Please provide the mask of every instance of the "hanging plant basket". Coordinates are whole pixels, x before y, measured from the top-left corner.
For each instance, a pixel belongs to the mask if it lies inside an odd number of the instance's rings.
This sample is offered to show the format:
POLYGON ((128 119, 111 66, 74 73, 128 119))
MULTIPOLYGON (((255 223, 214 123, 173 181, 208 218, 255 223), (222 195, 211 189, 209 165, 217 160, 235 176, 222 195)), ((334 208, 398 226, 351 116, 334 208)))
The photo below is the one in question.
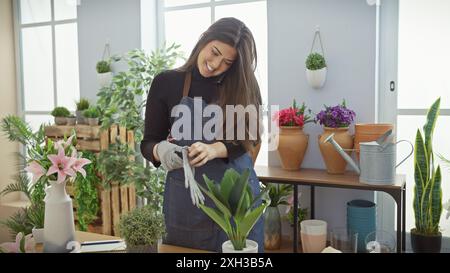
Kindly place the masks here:
POLYGON ((319 28, 315 33, 315 34, 311 48, 310 53, 307 58, 305 63, 306 65, 306 78, 308 83, 312 88, 317 89, 321 89, 324 85, 326 80, 327 72, 327 66, 324 55, 324 51, 321 37, 319 28), (317 37, 319 41, 322 53, 313 52, 314 47, 317 37))
POLYGON ((327 72, 327 68, 325 66, 324 68, 317 70, 312 70, 306 69, 306 74, 307 80, 310 86, 315 89, 320 89, 324 86, 326 79, 327 72))

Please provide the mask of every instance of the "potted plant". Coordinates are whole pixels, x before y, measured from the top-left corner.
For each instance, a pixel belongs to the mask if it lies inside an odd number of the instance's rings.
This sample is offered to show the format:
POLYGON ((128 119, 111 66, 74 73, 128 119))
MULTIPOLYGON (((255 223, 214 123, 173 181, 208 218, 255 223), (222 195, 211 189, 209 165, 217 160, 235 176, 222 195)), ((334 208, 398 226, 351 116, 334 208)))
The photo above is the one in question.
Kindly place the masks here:
POLYGON ((331 174, 344 174, 347 163, 342 157, 334 148, 331 143, 325 143, 324 141, 329 135, 334 134, 334 138, 339 145, 344 149, 352 149, 353 145, 353 137, 348 133, 349 127, 353 122, 356 115, 354 111, 347 108, 345 100, 341 104, 331 107, 325 105, 325 109, 317 114, 316 119, 320 124, 324 126, 324 133, 318 136, 319 140, 319 147, 326 166, 327 172, 331 174))
POLYGON ((0 253, 34 253, 35 251, 35 243, 36 243, 31 233, 25 236, 22 232, 20 232, 16 235, 15 240, 15 242, 7 242, 0 244, 0 253))
POLYGON ((110 61, 107 61, 103 60, 98 62, 97 62, 96 66, 97 76, 98 82, 99 80, 100 88, 102 88, 108 86, 112 83, 113 74, 112 76, 112 74, 110 65, 111 65, 110 61))
POLYGON ((440 166, 435 163, 432 144, 433 133, 440 110, 440 97, 431 107, 428 111, 426 123, 423 128, 423 133, 418 129, 416 134, 414 158, 414 177, 415 181, 414 192, 413 206, 415 218, 415 228, 411 229, 411 242, 413 251, 417 253, 428 252, 440 252, 441 246, 442 235, 439 229, 439 223, 442 212, 442 203, 441 172, 440 166))
POLYGON ((70 113, 68 109, 64 107, 55 107, 51 113, 52 116, 55 117, 55 124, 58 125, 65 125, 67 124, 67 120, 66 118, 70 116, 70 113))
POLYGON ((84 117, 87 119, 89 125, 92 126, 97 126, 99 123, 99 111, 97 107, 93 106, 92 106, 83 112, 84 117))
POLYGON ((281 218, 280 213, 278 207, 280 205, 288 205, 287 198, 292 192, 292 186, 285 184, 276 184, 268 183, 266 187, 270 198, 270 205, 266 209, 264 216, 264 248, 268 250, 276 250, 281 248, 282 238, 281 222, 281 218))
POLYGON ((306 60, 306 76, 307 80, 311 87, 315 88, 313 89, 318 89, 322 88, 326 80, 327 70, 327 65, 325 59, 322 54, 316 53, 313 53, 309 54, 306 60))
POLYGON ((82 98, 77 102, 76 103, 76 110, 77 124, 87 124, 87 123, 84 118, 83 113, 85 109, 86 111, 89 107, 89 101, 86 99, 82 98))
MULTIPOLYGON (((298 240, 300 244, 301 242, 301 227, 300 223, 304 220, 306 220, 308 215, 308 209, 306 208, 302 208, 299 206, 297 210, 297 222, 298 240)), ((290 201, 290 204, 287 209, 286 219, 287 219, 289 223, 292 228, 294 227, 294 208, 292 203, 293 199, 292 197, 293 195, 292 194, 289 203, 290 201)))
POLYGON ((125 240, 127 248, 127 252, 134 253, 158 253, 158 242, 165 234, 165 223, 163 214, 153 209, 149 206, 145 206, 140 208, 137 208, 121 216, 119 224, 119 232, 121 237, 125 240))
POLYGON ((76 116, 72 114, 71 114, 67 117, 66 118, 68 127, 69 126, 74 126, 76 124, 76 120, 77 120, 76 116))
POLYGON ((222 251, 225 253, 258 253, 258 243, 252 240, 248 240, 247 238, 251 230, 261 216, 268 205, 268 201, 264 201, 257 205, 258 201, 266 194, 266 190, 262 191, 257 197, 253 197, 252 191, 248 181, 250 172, 247 168, 241 175, 235 169, 227 169, 222 180, 218 185, 204 174, 203 177, 206 183, 207 189, 199 184, 200 189, 214 202, 216 208, 207 207, 206 205, 200 203, 200 208, 225 232, 229 239, 222 244, 222 251))
MULTIPOLYGON (((306 108, 304 102, 300 108, 294 99, 292 106, 286 109, 283 109, 277 112, 273 115, 272 120, 276 122, 280 129, 278 146, 277 150, 281 160, 282 168, 286 170, 296 170, 300 169, 308 144, 309 135, 304 134, 303 129, 304 124, 315 121, 305 112, 306 108)), ((309 114, 312 111, 308 110, 309 114)))

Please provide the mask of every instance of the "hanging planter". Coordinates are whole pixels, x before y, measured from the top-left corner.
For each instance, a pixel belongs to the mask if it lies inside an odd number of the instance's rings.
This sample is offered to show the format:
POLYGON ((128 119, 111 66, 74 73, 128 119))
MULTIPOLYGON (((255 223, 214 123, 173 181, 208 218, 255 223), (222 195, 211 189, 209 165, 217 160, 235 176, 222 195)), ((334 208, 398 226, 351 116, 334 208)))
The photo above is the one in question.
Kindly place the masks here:
POLYGON ((111 71, 111 65, 110 61, 105 59, 105 58, 110 56, 109 44, 106 44, 104 49, 103 56, 101 61, 97 62, 96 66, 97 76, 98 82, 101 88, 111 85, 113 77, 113 75, 111 71))
POLYGON ((316 30, 311 49, 310 53, 306 60, 306 78, 308 83, 312 88, 317 89, 321 89, 324 85, 326 80, 327 72, 327 65, 325 60, 323 46, 321 38, 320 31, 316 30), (313 49, 315 44, 316 38, 319 38, 320 46, 321 46, 322 54, 318 53, 313 53, 313 49))

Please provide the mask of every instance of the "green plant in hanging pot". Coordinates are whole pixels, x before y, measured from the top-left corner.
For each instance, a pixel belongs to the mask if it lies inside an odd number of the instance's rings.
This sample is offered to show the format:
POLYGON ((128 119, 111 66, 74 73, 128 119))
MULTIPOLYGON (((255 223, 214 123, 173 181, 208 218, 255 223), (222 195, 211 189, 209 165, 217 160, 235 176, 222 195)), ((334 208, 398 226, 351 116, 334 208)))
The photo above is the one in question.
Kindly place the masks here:
POLYGON ((327 71, 327 67, 326 62, 324 56, 318 53, 313 53, 309 54, 306 60, 306 74, 307 80, 311 87, 315 89, 319 89, 323 87, 325 83, 326 79, 327 71))
POLYGON ((111 62, 108 60, 103 60, 98 62, 97 62, 96 66, 97 76, 98 81, 101 89, 102 88, 111 85, 113 76, 111 70, 111 62))
POLYGON ((67 108, 63 107, 55 107, 51 113, 51 114, 55 119, 55 124, 58 125, 65 125, 67 124, 67 120, 66 118, 70 116, 70 112, 67 108))
POLYGON ((266 197, 267 190, 263 190, 257 197, 253 196, 252 190, 248 182, 250 172, 247 168, 241 175, 235 169, 227 169, 222 180, 218 185, 204 174, 203 177, 206 183, 207 189, 199 184, 200 189, 212 200, 216 207, 212 208, 200 203, 199 207, 228 235, 229 240, 223 243, 222 248, 223 252, 258 253, 258 243, 252 240, 247 239, 250 232, 264 212, 269 203, 266 197), (264 199, 258 206, 258 201, 263 198, 264 199))
POLYGON ((279 205, 288 205, 288 198, 292 191, 292 186, 285 184, 276 184, 268 183, 264 188, 268 188, 268 193, 270 200, 270 204, 266 209, 264 215, 264 248, 268 250, 276 250, 281 248, 282 239, 281 220, 281 216, 279 210, 279 205))
POLYGON ((416 135, 414 158, 414 177, 415 181, 413 206, 415 218, 415 227, 411 231, 411 242, 413 251, 417 253, 428 252, 440 252, 441 247, 442 235, 439 229, 439 223, 442 212, 442 204, 441 171, 440 166, 435 163, 432 144, 433 134, 436 123, 440 110, 440 97, 431 107, 428 111, 426 123, 423 128, 423 135, 419 128, 416 135))

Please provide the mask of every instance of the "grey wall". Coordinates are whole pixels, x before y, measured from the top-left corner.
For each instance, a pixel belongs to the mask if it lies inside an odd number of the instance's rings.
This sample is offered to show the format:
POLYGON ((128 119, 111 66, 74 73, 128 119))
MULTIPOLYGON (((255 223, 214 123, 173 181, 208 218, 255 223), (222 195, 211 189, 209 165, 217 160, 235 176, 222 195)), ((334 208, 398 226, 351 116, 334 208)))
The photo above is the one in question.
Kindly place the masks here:
MULTIPOLYGON (((269 74, 269 104, 275 105, 279 104, 281 108, 291 105, 293 97, 299 102, 303 101, 316 113, 322 109, 323 105, 334 105, 341 102, 345 97, 348 107, 356 111, 356 122, 373 122, 375 118, 375 73, 376 11, 374 6, 370 6, 363 0, 268 0, 269 74), (328 68, 327 82, 324 88, 317 91, 307 85, 305 73, 305 60, 310 51, 316 25, 320 27, 328 68)), ((369 192, 319 188, 316 192, 316 218, 326 220, 330 226, 345 226, 346 202, 353 199, 362 198, 373 201, 373 193, 369 192)), ((321 125, 308 124, 304 130, 310 135, 308 148, 302 167, 309 168, 325 168, 318 146, 317 137, 322 131, 321 125)), ((302 206, 309 206, 309 191, 308 187, 302 187, 302 206)), ((269 165, 280 165, 277 152, 272 152, 269 156, 269 165)))
MULTIPOLYGON (((80 80, 80 92, 82 97, 86 97, 92 102, 96 101, 96 95, 98 91, 98 85, 95 68, 96 62, 102 58, 105 43, 110 42, 111 54, 121 54, 133 49, 141 47, 140 33, 140 0, 90 0, 86 1, 81 1, 81 5, 78 8, 78 28, 79 50, 80 80)), ((118 69, 113 66, 113 71, 118 69)))

